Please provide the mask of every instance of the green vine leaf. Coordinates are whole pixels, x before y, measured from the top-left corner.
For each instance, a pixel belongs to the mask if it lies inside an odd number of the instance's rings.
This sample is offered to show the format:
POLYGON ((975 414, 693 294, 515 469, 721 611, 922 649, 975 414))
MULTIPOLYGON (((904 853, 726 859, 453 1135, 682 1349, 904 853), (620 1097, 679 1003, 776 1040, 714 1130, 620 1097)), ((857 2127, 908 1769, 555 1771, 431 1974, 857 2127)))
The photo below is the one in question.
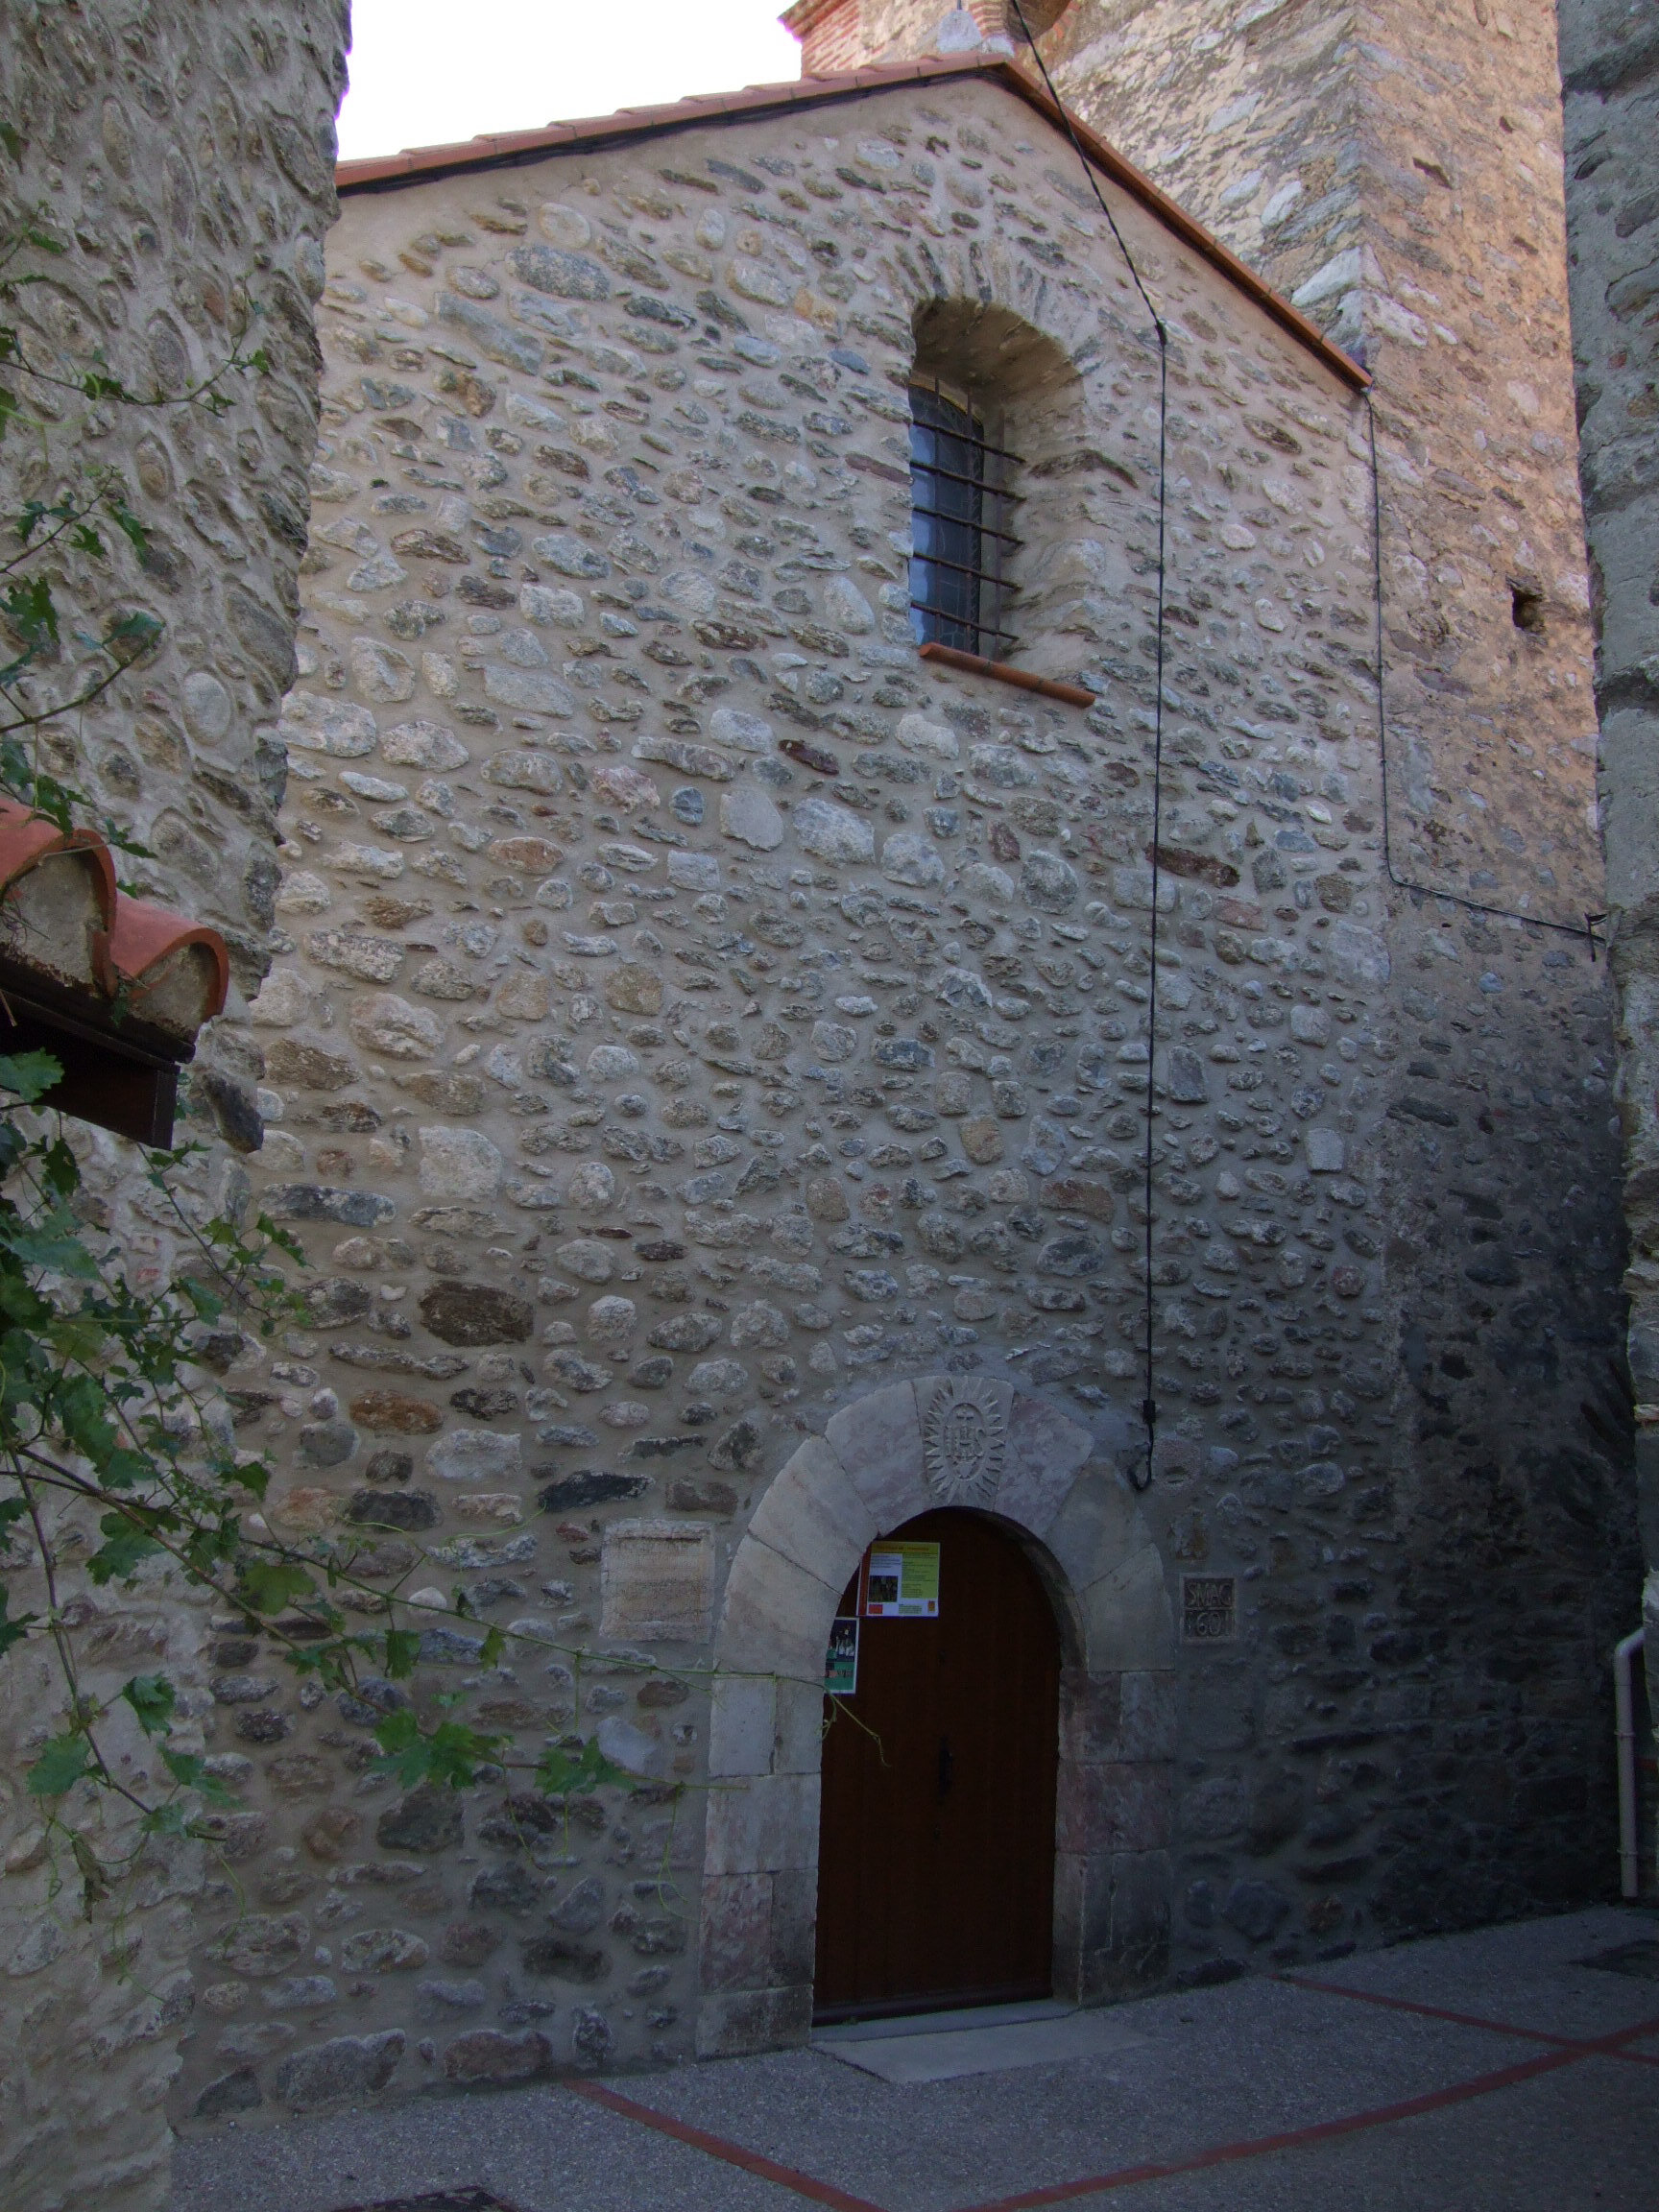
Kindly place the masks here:
POLYGON ((108 1339, 105 1324, 95 1317, 83 1312, 57 1316, 46 1325, 43 1334, 65 1363, 75 1362, 90 1367, 98 1361, 108 1339))
POLYGON ((442 1787, 464 1788, 476 1782, 478 1766, 493 1760, 507 1741, 498 1734, 486 1734, 455 1721, 444 1721, 423 1732, 415 1714, 405 1707, 385 1717, 373 1730, 384 1756, 373 1762, 371 1771, 393 1774, 406 1790, 428 1782, 442 1787))
POLYGON ((12 665, 20 671, 44 647, 57 645, 60 634, 58 616, 49 579, 39 576, 9 583, 0 600, 5 619, 15 632, 23 647, 23 657, 12 665))
MULTIPOLYGON (((9 1590, 0 1585, 0 1657, 16 1643, 25 1639, 39 1618, 36 1614, 24 1614, 12 1619, 9 1612, 11 1594, 9 1590)), ((20 1501, 7 1501, 8 1504, 15 1504, 20 1514, 22 1508, 20 1501)))
POLYGON ((16 1094, 24 1104, 32 1104, 62 1079, 63 1068, 50 1053, 35 1051, 12 1055, 0 1055, 0 1089, 16 1094))
POLYGON ((602 1752, 596 1736, 582 1742, 578 1755, 573 1758, 562 1743, 546 1747, 535 1772, 538 1785, 546 1793, 560 1795, 589 1795, 601 1786, 636 1787, 634 1778, 602 1752))
POLYGON ((153 649, 162 635, 163 625, 157 618, 144 612, 132 612, 116 618, 107 630, 103 641, 104 648, 113 654, 124 665, 128 665, 153 649))
POLYGON ((91 1746, 84 1732, 74 1731, 59 1735, 50 1741, 39 1758, 25 1770, 25 1787, 32 1795, 54 1798, 64 1794, 86 1774, 91 1763, 91 1746))
POLYGON ((240 1595, 248 1609, 256 1614, 276 1617, 291 1603, 318 1597, 314 1576, 301 1563, 288 1559, 252 1558, 244 1565, 241 1577, 240 1595))
POLYGON ((180 1753, 163 1746, 160 1755, 169 1775, 180 1788, 197 1792, 205 1803, 224 1804, 236 1802, 235 1793, 228 1784, 207 1772, 204 1758, 201 1755, 180 1753))
POLYGON ((100 1526, 107 1541, 85 1560, 85 1571, 96 1585, 103 1587, 113 1581, 130 1581, 144 1559, 156 1555, 162 1548, 156 1541, 118 1514, 108 1514, 102 1518, 100 1526))
POLYGON ((176 1693, 170 1680, 158 1673, 132 1677, 123 1687, 119 1695, 131 1706, 146 1735, 154 1738, 168 1734, 177 1701, 176 1693))
POLYGON ((37 1229, 18 1224, 0 1224, 0 1242, 23 1264, 50 1270, 83 1280, 93 1280, 98 1272, 96 1262, 73 1227, 51 1222, 37 1229))

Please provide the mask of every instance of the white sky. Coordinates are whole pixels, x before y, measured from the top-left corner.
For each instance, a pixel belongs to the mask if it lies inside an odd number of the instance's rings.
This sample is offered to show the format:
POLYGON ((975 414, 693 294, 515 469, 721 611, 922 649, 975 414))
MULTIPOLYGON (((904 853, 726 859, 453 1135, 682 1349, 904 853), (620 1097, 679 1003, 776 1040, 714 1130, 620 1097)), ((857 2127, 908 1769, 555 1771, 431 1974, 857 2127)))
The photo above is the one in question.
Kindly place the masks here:
POLYGON ((788 0, 353 0, 349 88, 339 117, 340 156, 354 158, 648 105, 798 77, 800 48, 776 19, 788 0))

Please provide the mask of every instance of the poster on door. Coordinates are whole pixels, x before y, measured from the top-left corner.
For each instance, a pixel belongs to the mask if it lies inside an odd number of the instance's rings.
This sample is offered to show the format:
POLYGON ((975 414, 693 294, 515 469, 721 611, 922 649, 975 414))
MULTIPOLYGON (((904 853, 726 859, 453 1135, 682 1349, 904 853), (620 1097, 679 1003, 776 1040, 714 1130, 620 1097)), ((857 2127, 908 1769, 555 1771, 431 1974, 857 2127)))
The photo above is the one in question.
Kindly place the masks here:
POLYGON ((869 1554, 865 1584, 864 1616, 872 1618, 938 1618, 940 1607, 940 1546, 936 1544, 891 1542, 874 1547, 869 1554))
POLYGON ((859 1628, 857 1616, 842 1616, 832 1620, 827 1656, 825 1689, 829 1695, 852 1696, 856 1694, 859 1628))

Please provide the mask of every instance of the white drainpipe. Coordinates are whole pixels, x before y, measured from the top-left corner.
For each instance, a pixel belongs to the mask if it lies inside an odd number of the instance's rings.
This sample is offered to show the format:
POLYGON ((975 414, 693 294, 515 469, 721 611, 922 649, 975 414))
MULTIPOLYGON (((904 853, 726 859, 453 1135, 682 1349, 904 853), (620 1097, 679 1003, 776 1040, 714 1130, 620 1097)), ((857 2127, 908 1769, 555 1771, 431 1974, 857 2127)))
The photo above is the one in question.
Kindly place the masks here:
POLYGON ((1619 1786, 1622 1896, 1628 1901, 1640 1896, 1640 1859, 1638 1836, 1638 1810, 1632 1682, 1632 1662, 1645 1646, 1646 1630, 1638 1629, 1618 1644, 1615 1650, 1616 1730, 1619 1786))

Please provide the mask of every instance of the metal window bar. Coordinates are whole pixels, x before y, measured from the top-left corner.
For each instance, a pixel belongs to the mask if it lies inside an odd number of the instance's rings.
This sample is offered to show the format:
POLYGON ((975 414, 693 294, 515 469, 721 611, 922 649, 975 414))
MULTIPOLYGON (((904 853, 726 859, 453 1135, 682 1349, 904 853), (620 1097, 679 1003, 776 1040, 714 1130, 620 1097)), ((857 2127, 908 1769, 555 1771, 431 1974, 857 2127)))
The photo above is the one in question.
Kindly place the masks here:
POLYGON ((987 438, 971 409, 944 393, 936 380, 911 384, 911 457, 913 553, 910 564, 911 628, 918 643, 935 641, 978 654, 985 640, 1011 640, 1014 634, 1001 626, 1002 600, 1009 589, 1000 576, 1000 546, 1022 542, 1011 533, 986 523, 986 501, 1013 499, 998 484, 986 481, 986 462, 1018 458, 987 438))
MULTIPOLYGON (((990 580, 981 568, 950 561, 936 553, 929 553, 926 557, 928 565, 950 569, 955 572, 977 577, 984 581, 990 580)), ((998 581, 998 589, 1006 594, 1017 593, 1022 588, 1017 582, 998 581)))
MULTIPOLYGON (((980 529, 982 537, 994 538, 1017 548, 1022 547, 1025 541, 1009 532, 995 529, 981 522, 980 529)), ((949 520, 954 518, 941 511, 913 503, 912 514, 949 520)))
POLYGON ((950 404, 967 427, 953 427, 950 433, 952 438, 978 448, 981 452, 1008 460, 1020 466, 1025 465, 1025 457, 1014 453, 1009 449, 993 445, 979 434, 971 407, 964 407, 960 399, 950 399, 938 376, 927 379, 912 376, 911 391, 925 393, 936 401, 950 404))
MULTIPOLYGON (((978 627, 978 636, 983 639, 998 637, 1013 641, 1018 634, 980 623, 978 627)), ((925 603, 911 600, 910 605, 913 612, 933 612, 925 607, 925 603)), ((977 651, 978 647, 962 649, 977 651)), ((983 658, 995 658, 986 654, 983 658)), ((939 642, 948 642, 940 638, 939 642)))
MULTIPOLYGON (((954 441, 973 447, 981 454, 1005 460, 1022 466, 1025 458, 998 445, 993 445, 970 428, 965 430, 952 429, 948 433, 954 441)), ((936 387, 919 387, 929 391, 933 397, 940 397, 936 387)))
POLYGON ((980 479, 944 468, 933 462, 920 462, 912 455, 911 466, 913 474, 935 475, 952 482, 978 486, 987 498, 994 498, 1009 505, 1025 503, 1026 495, 988 484, 983 484, 980 479))

